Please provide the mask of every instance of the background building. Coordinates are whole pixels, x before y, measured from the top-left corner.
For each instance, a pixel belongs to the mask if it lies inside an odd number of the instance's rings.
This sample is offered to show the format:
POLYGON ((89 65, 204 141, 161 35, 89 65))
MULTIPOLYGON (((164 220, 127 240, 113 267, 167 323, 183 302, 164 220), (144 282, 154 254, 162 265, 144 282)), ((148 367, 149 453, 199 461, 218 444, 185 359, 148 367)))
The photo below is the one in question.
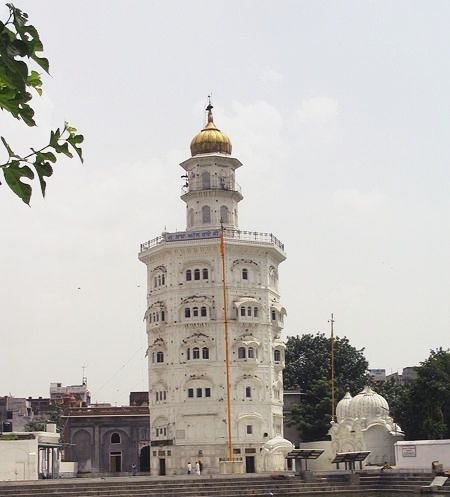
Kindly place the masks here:
POLYGON ((150 468, 149 426, 149 414, 148 407, 128 406, 130 407, 104 407, 68 408, 63 417, 65 424, 64 435, 65 447, 64 460, 78 462, 78 473, 111 473, 132 472, 132 465, 136 465, 136 470, 142 472, 148 472, 150 468))

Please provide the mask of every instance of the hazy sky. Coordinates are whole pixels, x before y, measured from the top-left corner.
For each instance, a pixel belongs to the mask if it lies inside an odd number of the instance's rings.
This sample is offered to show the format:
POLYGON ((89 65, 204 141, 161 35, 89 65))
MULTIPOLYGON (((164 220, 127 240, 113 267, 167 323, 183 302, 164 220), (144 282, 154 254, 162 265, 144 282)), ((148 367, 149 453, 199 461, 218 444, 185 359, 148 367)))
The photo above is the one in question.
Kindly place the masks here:
POLYGON ((450 214, 450 55, 450 1, 394 1, 129 1, 61 2, 16 0, 40 32, 51 67, 51 77, 44 77, 44 96, 35 98, 39 128, 31 130, 2 112, 0 132, 18 152, 44 144, 50 129, 69 121, 85 135, 84 167, 76 159, 59 162, 44 201, 36 188, 30 209, 2 185, 0 189, 0 394, 47 396, 50 381, 79 384, 85 364, 93 401, 127 404, 129 390, 146 390, 145 266, 137 260, 139 244, 163 232, 185 229, 185 205, 179 198, 183 171, 178 164, 189 157, 189 142, 202 126, 207 94, 213 92, 215 124, 231 137, 234 155, 245 164, 236 174, 245 198, 240 204, 240 228, 273 233, 284 242, 288 258, 280 269, 282 300, 288 311, 284 336, 327 330, 330 312, 335 313, 337 335, 347 336, 355 347, 364 347, 371 367, 396 371, 424 360, 432 348, 450 346, 450 214))

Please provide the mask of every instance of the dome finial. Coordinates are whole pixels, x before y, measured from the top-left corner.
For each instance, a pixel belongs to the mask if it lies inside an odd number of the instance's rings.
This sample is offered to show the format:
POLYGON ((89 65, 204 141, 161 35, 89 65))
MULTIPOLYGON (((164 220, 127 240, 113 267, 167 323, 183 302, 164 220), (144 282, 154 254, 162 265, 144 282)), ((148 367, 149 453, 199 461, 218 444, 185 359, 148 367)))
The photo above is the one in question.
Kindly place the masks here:
POLYGON ((212 112, 213 106, 211 100, 211 95, 208 95, 208 104, 205 110, 209 111, 208 112, 207 119, 208 123, 213 123, 213 117, 212 112))

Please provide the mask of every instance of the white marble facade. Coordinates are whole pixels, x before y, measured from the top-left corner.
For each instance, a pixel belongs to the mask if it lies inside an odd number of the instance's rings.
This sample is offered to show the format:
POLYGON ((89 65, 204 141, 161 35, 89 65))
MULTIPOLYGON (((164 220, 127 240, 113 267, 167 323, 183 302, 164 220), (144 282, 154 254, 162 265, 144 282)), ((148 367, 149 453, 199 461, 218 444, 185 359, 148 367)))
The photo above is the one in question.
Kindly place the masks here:
POLYGON ((284 469, 284 456, 293 446, 282 437, 283 423, 282 415, 283 397, 282 375, 285 347, 281 337, 285 310, 280 301, 278 286, 278 266, 285 259, 284 246, 271 234, 241 231, 238 227, 238 202, 243 198, 234 173, 242 165, 238 159, 231 156, 231 141, 215 127, 210 106, 208 106, 208 125, 191 141, 191 157, 180 165, 185 170, 187 184, 181 197, 186 205, 186 231, 166 233, 141 245, 139 259, 147 265, 148 308, 145 316, 148 336, 149 388, 151 426, 151 473, 181 474, 186 472, 187 463, 200 460, 206 473, 219 472, 219 459, 227 458, 227 404, 224 326, 224 299, 220 245, 221 221, 224 227, 226 290, 230 363, 231 428, 233 445, 233 457, 242 458, 243 471, 275 471, 284 469))

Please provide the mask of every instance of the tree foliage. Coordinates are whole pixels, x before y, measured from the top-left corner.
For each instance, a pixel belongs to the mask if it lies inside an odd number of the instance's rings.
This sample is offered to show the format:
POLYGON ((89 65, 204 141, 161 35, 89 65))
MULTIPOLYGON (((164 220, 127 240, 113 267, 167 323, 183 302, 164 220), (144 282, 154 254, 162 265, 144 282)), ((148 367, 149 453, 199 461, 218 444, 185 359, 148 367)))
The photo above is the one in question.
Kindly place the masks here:
MULTIPOLYGON (((286 366, 284 372, 284 389, 300 389, 302 396, 300 403, 292 407, 289 423, 298 427, 302 441, 320 440, 326 437, 331 422, 331 338, 327 337, 321 333, 289 337, 286 344, 286 366)), ((345 395, 346 391, 359 392, 368 380, 367 371, 368 364, 363 354, 364 349, 359 350, 352 346, 347 338, 335 337, 335 398, 339 399, 345 395)))
POLYGON ((45 431, 47 423, 55 423, 57 432, 61 434, 62 438, 64 427, 64 421, 62 418, 63 412, 63 408, 58 405, 51 405, 48 416, 37 416, 32 419, 25 424, 24 430, 28 432, 35 431, 45 431))
POLYGON ((419 439, 450 439, 450 350, 439 349, 431 351, 429 356, 417 369, 418 377, 405 387, 401 403, 396 414, 398 422, 405 433, 405 437, 410 440, 419 439))
MULTIPOLYGON (((34 90, 38 95, 42 95, 42 82, 40 73, 35 70, 30 70, 28 64, 32 63, 45 72, 49 72, 49 61, 40 55, 43 50, 43 46, 36 28, 28 23, 28 15, 17 8, 12 4, 7 4, 9 11, 9 18, 4 22, 0 22, 0 108, 9 113, 15 118, 22 121, 29 126, 37 126, 34 117, 34 111, 30 104, 32 96, 29 90, 34 90)), ((82 151, 80 145, 83 141, 83 136, 77 133, 76 129, 65 123, 63 128, 51 131, 49 143, 37 149, 31 148, 31 153, 23 155, 15 153, 5 138, 0 137, 8 155, 8 160, 0 165, 5 181, 9 188, 27 204, 31 203, 32 187, 27 180, 32 180, 37 176, 42 194, 45 196, 47 178, 53 174, 53 168, 59 153, 73 158, 74 151, 83 162, 82 151)))

